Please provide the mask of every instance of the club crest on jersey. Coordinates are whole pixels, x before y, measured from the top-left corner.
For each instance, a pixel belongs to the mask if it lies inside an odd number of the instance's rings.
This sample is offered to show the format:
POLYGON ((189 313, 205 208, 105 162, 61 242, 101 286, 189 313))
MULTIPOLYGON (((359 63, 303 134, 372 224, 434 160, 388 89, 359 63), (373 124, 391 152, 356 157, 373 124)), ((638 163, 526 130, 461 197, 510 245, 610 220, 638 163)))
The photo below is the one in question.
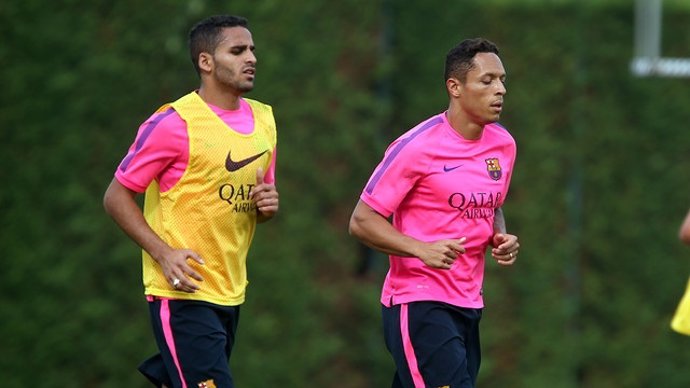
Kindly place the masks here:
POLYGON ((498 181, 502 176, 502 172, 501 167, 499 163, 499 159, 497 158, 487 158, 489 159, 485 159, 485 161, 487 165, 487 171, 490 178, 496 181, 498 181))
POLYGON ((216 388, 216 386, 213 380, 208 380, 204 382, 200 382, 198 385, 198 388, 216 388))

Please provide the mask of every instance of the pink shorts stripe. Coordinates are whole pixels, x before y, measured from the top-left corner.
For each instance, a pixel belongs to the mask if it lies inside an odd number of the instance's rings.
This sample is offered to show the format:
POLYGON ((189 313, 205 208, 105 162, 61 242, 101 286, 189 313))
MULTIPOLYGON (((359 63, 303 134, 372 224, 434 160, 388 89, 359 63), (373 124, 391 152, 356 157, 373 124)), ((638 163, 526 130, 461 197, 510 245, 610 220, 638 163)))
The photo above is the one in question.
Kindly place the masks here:
POLYGON ((406 360, 411 373, 415 388, 425 388, 425 384, 418 367, 416 358, 409 334, 408 305, 408 303, 401 304, 400 317, 400 326, 403 345, 406 360))
POLYGON ((172 330, 170 323, 170 316, 169 299, 162 299, 161 302, 160 315, 161 321, 166 343, 173 359, 181 381, 183 388, 187 388, 187 386, 183 375, 177 355, 172 330))

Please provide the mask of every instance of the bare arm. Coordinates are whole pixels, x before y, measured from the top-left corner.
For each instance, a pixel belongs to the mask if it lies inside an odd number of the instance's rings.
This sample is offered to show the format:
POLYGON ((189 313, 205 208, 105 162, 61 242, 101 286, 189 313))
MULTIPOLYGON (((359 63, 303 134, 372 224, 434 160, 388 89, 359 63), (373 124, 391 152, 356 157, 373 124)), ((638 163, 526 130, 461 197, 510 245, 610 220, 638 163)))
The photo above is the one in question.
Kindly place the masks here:
POLYGON ((491 242, 493 246, 492 255, 500 265, 513 265, 516 259, 520 245, 517 236, 507 233, 505 219, 502 208, 495 209, 494 226, 493 224, 494 234, 491 242))
POLYGON ((690 210, 686 215, 680 227, 678 236, 681 242, 682 242, 687 245, 690 245, 690 210))
POLYGON ((199 288, 195 283, 187 277, 202 281, 201 276, 185 263, 187 258, 191 258, 203 265, 203 259, 195 252, 188 249, 173 249, 156 234, 147 223, 135 199, 138 194, 119 183, 117 179, 113 179, 105 192, 103 202, 106 211, 124 232, 159 263, 168 281, 172 284, 174 279, 179 279, 181 283, 176 289, 187 292, 193 292, 199 288))
POLYGON ((493 230, 494 228, 494 233, 506 233, 506 226, 504 214, 502 210, 502 208, 497 208, 495 211, 494 223, 493 230))
POLYGON ((408 257, 417 257, 429 267, 449 269, 459 254, 464 253, 466 248, 462 245, 466 238, 441 240, 429 243, 420 241, 405 235, 396 230, 382 215, 360 200, 354 210, 349 223, 349 233, 357 238, 366 245, 379 251, 392 255, 408 257))

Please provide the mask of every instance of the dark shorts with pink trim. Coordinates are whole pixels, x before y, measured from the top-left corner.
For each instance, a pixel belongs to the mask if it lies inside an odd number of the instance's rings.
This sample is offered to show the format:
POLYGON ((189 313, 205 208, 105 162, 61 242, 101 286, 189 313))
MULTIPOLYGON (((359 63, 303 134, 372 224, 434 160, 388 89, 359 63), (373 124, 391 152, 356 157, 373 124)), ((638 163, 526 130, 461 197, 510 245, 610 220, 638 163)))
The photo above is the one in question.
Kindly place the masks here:
POLYGON ((171 388, 234 388, 233 381, 228 363, 233 346, 239 318, 239 306, 222 306, 201 301, 175 300, 149 297, 149 307, 154 335, 160 352, 142 363, 138 369, 157 387, 165 386, 171 388))
POLYGON ((423 301, 396 305, 390 307, 382 306, 383 326, 386 345, 393 358, 397 368, 392 384, 392 388, 435 388, 440 387, 463 388, 474 388, 478 374, 481 358, 479 334, 479 324, 482 314, 482 309, 463 308, 444 303, 423 301))

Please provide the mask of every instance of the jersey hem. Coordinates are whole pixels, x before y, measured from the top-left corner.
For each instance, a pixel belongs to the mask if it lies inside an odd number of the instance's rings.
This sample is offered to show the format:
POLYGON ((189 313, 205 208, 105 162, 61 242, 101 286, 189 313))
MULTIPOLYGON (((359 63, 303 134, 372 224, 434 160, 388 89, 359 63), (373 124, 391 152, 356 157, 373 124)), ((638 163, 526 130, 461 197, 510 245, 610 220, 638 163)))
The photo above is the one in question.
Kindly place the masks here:
POLYGON ((128 189, 136 192, 140 194, 144 193, 146 191, 147 187, 141 187, 138 185, 125 178, 124 175, 120 174, 118 169, 118 171, 115 175, 115 177, 119 183, 126 187, 128 189))
POLYGON ((363 193, 360 197, 361 200, 370 207, 377 212, 386 218, 390 217, 391 216, 393 212, 389 211, 385 207, 381 205, 369 195, 365 193, 363 193))
POLYGON ((245 300, 244 296, 237 298, 226 299, 220 298, 216 298, 205 296, 198 296, 193 293, 173 292, 165 290, 148 289, 143 292, 145 296, 151 295, 157 297, 179 300, 190 300, 201 301, 224 306, 235 306, 243 304, 245 300))
POLYGON ((433 297, 426 295, 402 296, 397 296, 389 294, 382 294, 380 301, 384 306, 389 307, 402 304, 414 302, 441 302, 458 307, 478 309, 484 308, 484 304, 483 301, 479 302, 465 302, 443 298, 433 297))

